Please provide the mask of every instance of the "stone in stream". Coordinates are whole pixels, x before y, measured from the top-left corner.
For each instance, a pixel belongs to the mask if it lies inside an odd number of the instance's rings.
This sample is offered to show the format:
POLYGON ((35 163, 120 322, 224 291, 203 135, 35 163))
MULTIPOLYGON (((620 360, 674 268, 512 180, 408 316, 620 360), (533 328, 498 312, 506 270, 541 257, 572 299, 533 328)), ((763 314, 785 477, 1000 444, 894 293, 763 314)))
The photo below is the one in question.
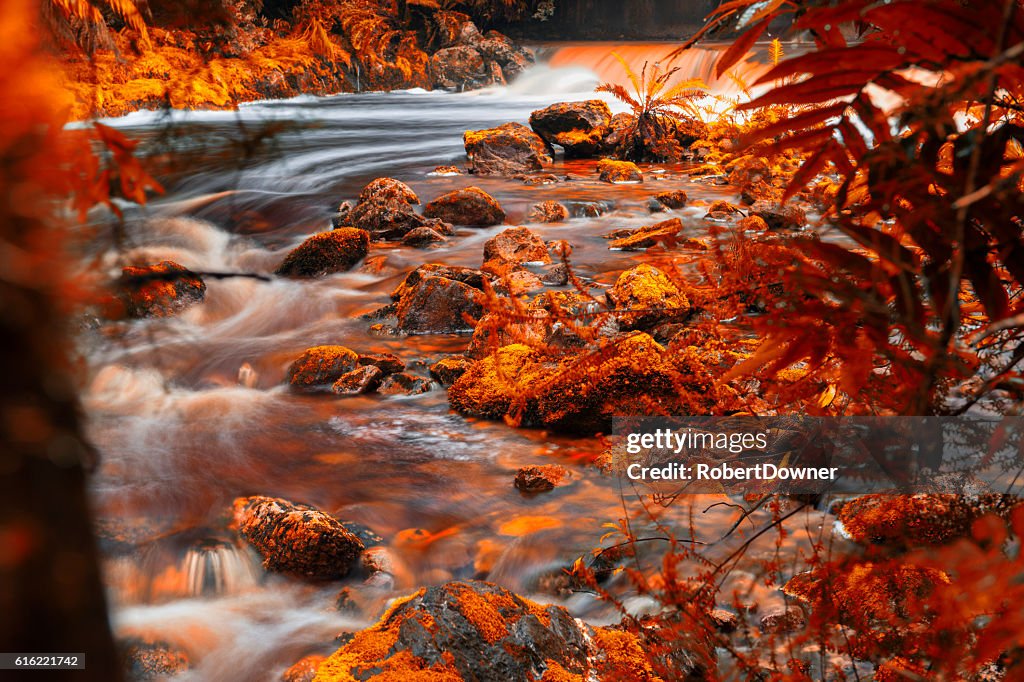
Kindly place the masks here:
POLYGON ((115 283, 116 296, 128 316, 134 318, 170 316, 204 299, 206 291, 206 285, 202 278, 186 268, 172 261, 164 261, 158 264, 142 266, 131 266, 123 268, 121 276, 115 283))
POLYGON ((308 348, 288 369, 288 383, 292 388, 310 390, 324 390, 339 379, 343 375, 355 369, 359 363, 359 354, 343 346, 325 345, 308 348))
POLYGON ((436 244, 440 244, 446 242, 447 238, 435 229, 425 226, 412 229, 402 239, 402 244, 418 248, 425 248, 436 244))
POLYGON ((380 383, 385 375, 380 368, 372 365, 362 366, 343 375, 332 385, 332 392, 339 395, 358 395, 373 391, 380 383))
POLYGON ((362 366, 371 365, 380 368, 384 374, 389 374, 403 371, 405 368, 405 363, 398 357, 392 353, 383 352, 379 353, 360 353, 358 359, 358 364, 362 366))
POLYGON ((514 486, 519 490, 525 493, 535 493, 549 491, 559 486, 565 485, 570 476, 568 469, 560 465, 550 464, 523 467, 518 470, 514 480, 514 486))
POLYGON ((798 606, 790 606, 790 607, 774 609, 760 619, 760 631, 767 634, 793 633, 803 629, 807 623, 807 618, 802 608, 798 606))
POLYGON ((600 153, 604 148, 604 138, 608 135, 612 119, 612 114, 607 104, 601 100, 590 100, 581 102, 558 103, 532 113, 529 120, 531 128, 549 145, 557 145, 563 147, 566 158, 588 158, 600 153))
POLYGON ((750 208, 750 215, 759 217, 765 222, 770 230, 801 230, 807 223, 806 213, 797 206, 773 204, 769 202, 757 202, 750 208))
MULTIPOLYGON (((512 680, 559 680, 582 679, 615 680, 656 680, 651 664, 637 635, 612 628, 594 628, 572 617, 563 607, 541 605, 487 582, 453 582, 423 589, 406 598, 396 601, 374 626, 360 632, 319 666, 317 679, 326 682, 366 678, 368 671, 387 670, 390 679, 401 680, 427 679, 442 682, 472 680, 479 682, 508 682, 512 680)), ((692 668, 683 674, 699 674, 692 668)))
POLYGON ((405 372, 400 372, 386 376, 376 391, 385 395, 416 395, 430 391, 432 387, 432 383, 429 379, 405 372))
POLYGON ((526 227, 510 227, 485 242, 483 253, 484 263, 482 268, 485 272, 489 272, 500 275, 526 263, 548 264, 552 262, 547 246, 542 239, 526 227))
POLYGON ((460 90, 469 89, 478 83, 485 80, 489 72, 482 56, 479 51, 468 45, 457 45, 438 50, 431 56, 430 61, 434 87, 460 90))
POLYGON ((609 249, 614 249, 626 251, 643 250, 655 246, 659 241, 671 244, 684 228, 683 224, 679 218, 673 218, 668 220, 634 230, 618 230, 603 237, 613 240, 609 243, 609 249))
POLYGON ((547 147, 542 139, 525 126, 517 123, 508 123, 495 128, 464 132, 464 143, 469 163, 470 172, 481 175, 502 175, 511 176, 539 171, 552 163, 547 147))
POLYGON ((320 666, 326 657, 320 654, 312 654, 304 657, 287 669, 281 676, 281 682, 313 682, 320 666))
POLYGON ((476 321, 483 313, 483 292, 463 282, 438 276, 428 276, 418 280, 414 286, 405 288, 395 306, 395 312, 398 322, 398 330, 407 333, 451 333, 472 331, 476 321))
POLYGON ((280 276, 298 278, 315 278, 351 269, 368 254, 369 248, 370 234, 365 230, 349 227, 341 227, 311 236, 290 252, 274 273, 280 276))
POLYGON ((624 329, 648 329, 661 324, 684 321, 690 313, 691 305, 685 293, 662 271, 648 264, 641 264, 622 273, 612 288, 607 291, 608 301, 616 311, 620 326, 624 329))
POLYGON ((447 193, 427 204, 424 211, 425 216, 457 225, 484 227, 503 223, 506 216, 504 211, 495 199, 478 187, 468 187, 447 193))
POLYGON ((355 564, 364 548, 363 542, 333 517, 311 506, 295 504, 283 499, 260 496, 237 498, 233 504, 233 524, 239 534, 262 555, 264 568, 269 571, 285 573, 315 580, 329 580, 343 578, 355 564))
POLYGON ((432 377, 438 381, 441 385, 447 387, 454 383, 466 370, 472 364, 472 360, 464 356, 455 355, 444 358, 431 365, 429 370, 432 377))
POLYGON ((643 182, 643 175, 638 166, 631 162, 625 161, 617 161, 609 159, 603 159, 598 163, 597 171, 602 182, 614 184, 634 184, 643 182))
POLYGON ((688 201, 688 196, 686 192, 682 190, 673 190, 659 193, 655 195, 654 199, 660 204, 666 208, 673 210, 681 209, 685 207, 688 201))
POLYGON ((406 234, 419 227, 429 227, 441 234, 450 233, 450 226, 444 225, 442 221, 431 221, 416 213, 415 206, 420 203, 420 199, 408 185, 392 178, 378 178, 367 185, 360 193, 357 205, 349 212, 347 218, 350 225, 367 231, 375 239, 391 240, 403 238, 406 234))
POLYGON ((125 679, 133 681, 162 680, 187 672, 190 668, 190 661, 187 654, 165 642, 132 638, 119 642, 119 646, 125 679))
POLYGON ((570 216, 569 211, 565 206, 558 202, 554 201, 546 201, 533 205, 530 210, 527 218, 530 222, 547 223, 563 222, 568 220, 570 216))
POLYGON ((418 267, 408 274, 403 281, 390 295, 392 301, 398 301, 415 288, 424 279, 430 277, 441 277, 463 283, 473 288, 482 290, 485 280, 490 280, 492 276, 480 270, 459 266, 453 266, 435 263, 428 263, 418 267))

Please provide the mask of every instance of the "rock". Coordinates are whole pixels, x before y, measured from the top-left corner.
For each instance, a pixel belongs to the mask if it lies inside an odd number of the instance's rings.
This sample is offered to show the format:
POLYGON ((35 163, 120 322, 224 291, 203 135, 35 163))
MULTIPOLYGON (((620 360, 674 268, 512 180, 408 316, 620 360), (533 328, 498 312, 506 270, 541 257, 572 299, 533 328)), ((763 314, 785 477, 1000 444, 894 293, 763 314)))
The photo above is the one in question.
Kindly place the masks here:
POLYGON ((234 524, 241 537, 250 543, 263 557, 263 566, 267 571, 281 572, 318 580, 338 579, 347 575, 364 548, 363 543, 333 517, 311 506, 293 504, 283 499, 260 496, 238 498, 233 502, 234 524))
POLYGON ((368 231, 374 239, 399 239, 414 228, 426 225, 428 221, 416 214, 414 206, 420 203, 418 196, 406 184, 391 178, 378 178, 367 185, 360 194, 357 205, 350 211, 348 219, 352 226, 368 231))
POLYGON ((165 642, 132 638, 118 643, 124 672, 126 680, 136 681, 164 679, 186 672, 190 669, 190 661, 188 655, 165 642))
POLYGON ((643 182, 643 176, 641 171, 634 163, 626 161, 618 161, 607 159, 603 159, 598 164, 597 169, 601 181, 614 184, 634 184, 643 182))
POLYGON ((348 201, 343 201, 339 206, 338 210, 332 218, 332 228, 336 229, 349 226, 351 212, 354 207, 352 203, 348 201))
POLYGON ((627 251, 648 249, 660 242, 670 245, 674 243, 675 239, 684 228, 683 224, 679 218, 672 219, 634 230, 617 231, 605 236, 605 238, 612 238, 608 248, 627 251))
POLYGON ((398 301, 418 286, 421 281, 428 277, 442 277, 460 282, 476 289, 483 290, 484 281, 489 279, 490 275, 482 271, 466 267, 431 263, 419 266, 407 275, 405 279, 390 295, 393 301, 398 301))
POLYGON ((288 384, 294 388, 303 389, 314 389, 321 388, 334 383, 343 375, 355 369, 358 365, 359 355, 355 352, 343 346, 324 345, 307 349, 288 369, 288 384))
POLYGON ((313 654, 304 657, 286 670, 281 677, 281 682, 312 682, 316 676, 318 669, 326 657, 318 654, 313 654))
POLYGON ((528 214, 528 218, 529 222, 547 223, 562 222, 568 220, 570 216, 567 208, 563 205, 555 201, 546 201, 532 206, 528 214))
POLYGON ((792 633, 802 630, 807 624, 806 616, 801 608, 794 606, 783 609, 776 609, 763 616, 760 621, 760 628, 763 633, 772 634, 792 633))
POLYGON ((354 535, 363 543, 364 547, 376 547, 384 544, 383 538, 370 528, 358 522, 346 521, 342 521, 341 524, 344 528, 354 535))
POLYGON ((454 333, 471 331, 475 324, 466 318, 473 320, 479 319, 483 312, 482 300, 483 296, 481 291, 459 281, 448 279, 444 277, 429 276, 422 279, 413 287, 401 296, 397 304, 395 313, 398 319, 398 327, 400 331, 408 333, 454 333))
POLYGON ((372 365, 362 366, 343 375, 332 385, 332 392, 339 395, 356 395, 371 392, 380 383, 384 375, 380 368, 372 365))
POLYGON ((750 208, 750 214, 762 218, 770 230, 801 230, 807 223, 806 213, 798 207, 791 205, 782 205, 759 202, 750 208))
POLYGON ((364 572, 368 575, 379 573, 395 574, 395 560, 389 549, 385 547, 373 547, 364 551, 361 558, 361 566, 364 572))
POLYGON ((311 236, 290 252, 274 273, 280 276, 298 278, 313 278, 346 271, 353 267, 367 255, 369 250, 370 234, 365 230, 349 227, 341 227, 311 236))
POLYGON ((682 190, 676 190, 659 193, 654 197, 657 202, 669 209, 673 210, 682 209, 687 205, 688 197, 687 193, 682 190))
POLYGON ((734 632, 739 628, 740 622, 738 615, 724 609, 717 608, 711 611, 710 616, 711 621, 717 631, 726 634, 730 634, 734 632))
POLYGON ((569 267, 564 263, 554 263, 544 267, 542 274, 540 276, 541 281, 544 285, 557 287, 566 285, 569 281, 569 267))
POLYGON ((462 175, 463 173, 461 169, 455 166, 448 165, 444 166, 439 166, 429 173, 430 176, 436 176, 445 177, 462 175))
POLYGON ((483 37, 475 39, 472 44, 486 60, 489 60, 500 68, 500 73, 506 81, 511 81, 526 69, 534 60, 532 54, 527 50, 517 45, 506 36, 495 30, 491 30, 483 37))
POLYGON ((542 239, 526 227, 511 227, 485 242, 483 254, 484 261, 483 270, 497 274, 504 274, 512 269, 525 263, 534 263, 547 264, 552 262, 546 245, 542 239))
POLYGON ((618 313, 619 324, 625 329, 644 329, 671 322, 684 321, 690 312, 690 301, 680 289, 665 273, 650 265, 642 264, 622 273, 612 288, 607 291, 608 301, 618 313))
POLYGON ((516 177, 519 179, 527 186, 538 186, 558 184, 560 180, 556 175, 549 173, 539 173, 541 174, 527 175, 523 175, 516 177))
POLYGON ((541 110, 533 112, 530 117, 530 124, 533 129, 546 143, 563 147, 566 158, 585 158, 597 155, 604 149, 604 138, 609 134, 612 117, 608 104, 601 100, 591 100, 582 102, 558 103, 541 110))
POLYGON ((412 229, 403 237, 402 242, 403 245, 422 248, 447 241, 446 237, 436 230, 430 227, 423 226, 412 229))
POLYGON ((407 680, 506 682, 513 680, 652 680, 656 677, 636 635, 609 628, 593 628, 573 618, 562 606, 543 606, 487 582, 454 582, 420 590, 409 598, 398 600, 375 625, 361 632, 321 664, 317 679, 327 682, 365 678, 366 671, 387 671, 388 679, 407 680))
POLYGON ((405 364, 400 358, 395 355, 390 353, 383 352, 381 353, 367 353, 359 354, 358 360, 358 364, 362 366, 376 366, 385 374, 400 372, 405 369, 405 364))
POLYGON ((378 393, 386 395, 416 395, 430 391, 432 387, 432 383, 429 379, 408 373, 402 372, 386 376, 378 388, 378 393))
POLYGON ((530 347, 522 344, 514 344, 501 347, 495 352, 486 355, 472 365, 451 386, 448 393, 449 403, 454 410, 465 415, 497 420, 501 419, 507 414, 519 395, 523 392, 522 387, 530 386, 547 377, 551 371, 542 364, 542 356, 530 347))
POLYGON ((533 493, 548 491, 566 483, 570 475, 568 470, 560 465, 540 465, 520 468, 517 472, 514 482, 515 487, 522 492, 533 493))
POLYGON ((716 200, 709 206, 704 218, 717 221, 724 221, 729 219, 738 215, 742 215, 742 211, 739 208, 728 202, 723 200, 716 200))
POLYGON ((447 387, 453 384, 466 370, 472 363, 472 359, 459 355, 443 358, 431 366, 429 370, 432 377, 438 381, 441 385, 447 387))
POLYGON ((471 89, 484 79, 488 71, 483 58, 479 51, 468 45, 458 45, 438 50, 431 56, 430 61, 434 88, 454 88, 460 90, 471 89))
POLYGON ((125 267, 116 283, 116 294, 128 316, 135 318, 170 316, 204 299, 206 291, 205 282, 195 273, 172 261, 165 261, 154 265, 125 267))
POLYGON ((769 231, 769 227, 765 220, 759 216, 753 215, 746 217, 739 221, 737 227, 742 230, 756 232, 760 233, 769 231))
POLYGON ((505 219, 505 213, 495 199, 482 190, 476 187, 468 187, 445 194, 426 205, 424 213, 427 217, 434 218, 457 225, 474 226, 489 226, 501 224, 505 219))
POLYGON ((514 175, 539 171, 552 162, 544 141, 527 127, 516 123, 508 123, 495 128, 475 131, 465 131, 464 142, 471 172, 482 175, 514 175))

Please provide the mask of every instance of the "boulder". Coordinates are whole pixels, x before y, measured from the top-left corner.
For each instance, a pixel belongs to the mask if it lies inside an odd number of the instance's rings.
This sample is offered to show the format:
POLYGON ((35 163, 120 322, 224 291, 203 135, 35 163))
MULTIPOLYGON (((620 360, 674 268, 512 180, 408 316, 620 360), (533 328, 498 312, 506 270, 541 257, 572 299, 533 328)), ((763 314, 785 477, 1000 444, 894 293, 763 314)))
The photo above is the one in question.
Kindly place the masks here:
POLYGON ((684 321, 689 314, 691 305, 687 297, 673 281, 662 271, 648 264, 641 264, 622 273, 612 288, 607 291, 607 299, 618 314, 619 322, 623 329, 647 329, 661 324, 684 321))
POLYGON ((609 248, 627 251, 640 250, 650 248, 659 242, 671 244, 684 228, 680 218, 672 218, 672 219, 633 230, 620 230, 604 236, 612 240, 609 244, 609 248))
POLYGON ((470 45, 458 45, 440 49, 431 56, 430 61, 433 84, 435 88, 453 88, 459 90, 470 89, 486 78, 488 71, 485 62, 479 51, 470 45))
POLYGON ((519 46, 506 36, 495 30, 491 30, 484 36, 474 39, 472 43, 473 47, 478 50, 485 60, 499 67, 501 74, 506 81, 511 81, 535 61, 532 54, 527 50, 519 46))
POLYGON ((378 386, 385 375, 380 368, 372 365, 366 365, 342 375, 332 386, 332 392, 339 395, 356 395, 370 392, 378 386))
POLYGON ((570 215, 568 209, 560 203, 555 201, 545 201, 532 206, 528 214, 528 218, 529 222, 546 223, 563 222, 569 219, 570 215))
POLYGON ((517 472, 514 482, 515 487, 519 490, 526 493, 533 493, 549 491, 566 483, 570 476, 568 469, 560 465, 546 465, 521 467, 517 472))
POLYGON ((524 390, 547 376, 551 371, 542 364, 543 358, 538 352, 523 344, 514 344, 501 347, 497 351, 486 355, 469 367, 450 387, 448 395, 451 408, 464 415, 498 420, 506 416, 524 390))
POLYGON ((274 273, 280 276, 298 278, 314 278, 349 270, 367 256, 369 250, 370 234, 365 230, 349 227, 341 227, 311 236, 289 253, 274 273))
POLYGON ((686 192, 682 190, 674 190, 660 193, 655 195, 655 199, 658 203, 667 208, 673 210, 683 209, 687 205, 688 197, 686 192))
POLYGON ((309 348, 290 366, 287 372, 289 385, 294 388, 308 390, 326 390, 326 387, 334 383, 343 375, 357 368, 359 361, 359 354, 343 346, 326 345, 309 348))
POLYGON ((636 117, 630 114, 624 113, 618 113, 613 116, 609 124, 608 131, 604 140, 604 145, 607 150, 615 150, 621 145, 626 142, 631 132, 634 128, 636 124, 636 117))
POLYGON ((657 680, 637 635, 610 628, 594 628, 574 618, 561 606, 542 606, 493 584, 482 582, 453 582, 420 590, 410 597, 398 600, 375 625, 361 632, 321 664, 317 679, 326 682, 369 678, 377 671, 387 671, 387 679, 408 680, 507 682, 514 680, 657 680))
POLYGON ((643 182, 643 175, 639 168, 634 163, 627 161, 617 161, 609 159, 603 159, 598 164, 597 169, 601 181, 613 184, 634 184, 643 182))
POLYGON ((737 226, 740 230, 761 233, 766 232, 770 229, 767 223, 761 216, 752 215, 746 217, 739 221, 737 226))
POLYGON ((511 227, 485 242, 483 254, 484 261, 483 270, 497 274, 503 274, 525 263, 534 263, 547 264, 552 262, 547 247, 542 239, 526 227, 511 227))
POLYGON ((430 391, 432 387, 432 383, 429 379, 408 373, 404 372, 400 372, 386 376, 378 388, 378 393, 386 395, 416 395, 430 391))
POLYGON ((451 333, 472 331, 474 324, 471 320, 477 320, 483 313, 482 300, 483 296, 481 291, 459 281, 437 276, 429 276, 420 280, 417 284, 402 295, 398 301, 395 311, 398 321, 398 330, 408 333, 451 333))
POLYGON ((339 579, 347 575, 364 548, 363 543, 334 518, 311 506, 294 504, 283 499, 260 496, 237 498, 233 504, 233 524, 241 536, 263 556, 265 570, 285 573, 317 580, 339 579))
POLYGON ((170 316, 205 298, 206 288, 205 282, 195 273, 172 261, 165 261, 154 265, 125 267, 116 283, 116 294, 128 316, 135 318, 170 316))
POLYGON ((348 214, 349 225, 368 231, 374 239, 399 239, 415 228, 428 225, 428 221, 416 213, 414 206, 420 203, 418 196, 406 184, 391 178, 378 178, 367 185, 360 193, 358 203, 348 214))
POLYGON ((505 175, 510 176, 542 170, 545 165, 549 165, 552 161, 544 141, 527 127, 516 123, 508 123, 495 128, 473 131, 465 131, 464 142, 471 172, 482 175, 505 175))
POLYGON ((581 102, 559 103, 532 113, 529 122, 534 131, 549 145, 557 145, 563 147, 566 158, 589 158, 601 153, 604 148, 604 138, 608 135, 612 119, 612 115, 607 104, 601 100, 591 100, 581 102))
POLYGON ((319 654, 311 654, 301 659, 286 670, 281 677, 281 682, 312 682, 315 678, 318 669, 326 657, 319 654))
POLYGON ((807 623, 807 618, 802 608, 794 606, 783 608, 777 608, 766 614, 760 620, 760 631, 767 634, 780 634, 796 632, 804 629, 807 623))
POLYGON ((773 204, 765 202, 757 202, 750 208, 750 215, 760 217, 767 225, 770 230, 801 230, 807 223, 806 213, 797 206, 773 204))
POLYGON ((501 224, 505 219, 505 213, 495 199, 482 190, 476 187, 468 187, 447 193, 427 204, 424 213, 427 217, 437 219, 458 225, 473 226, 489 226, 501 224))
POLYGON ((472 364, 472 360, 468 357, 455 355, 444 358, 431 365, 429 369, 431 376, 443 386, 447 387, 452 385, 468 368, 472 364))

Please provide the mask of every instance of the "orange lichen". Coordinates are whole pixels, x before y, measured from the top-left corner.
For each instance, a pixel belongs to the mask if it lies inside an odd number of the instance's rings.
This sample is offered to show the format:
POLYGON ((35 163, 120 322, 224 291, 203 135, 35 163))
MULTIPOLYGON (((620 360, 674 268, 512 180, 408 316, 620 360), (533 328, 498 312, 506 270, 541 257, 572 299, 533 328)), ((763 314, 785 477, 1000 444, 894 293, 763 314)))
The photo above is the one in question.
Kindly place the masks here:
POLYGON ((646 654, 637 636, 628 632, 606 628, 595 628, 594 633, 594 641, 602 653, 595 665, 600 680, 628 680, 652 682, 660 682, 661 678, 656 675, 646 654))
POLYGON ((489 644, 493 644, 509 635, 508 625, 500 610, 503 607, 509 609, 517 607, 513 601, 492 595, 485 598, 466 586, 456 591, 457 600, 455 606, 470 622, 485 641, 489 644))
POLYGON ((555 661, 549 659, 545 661, 548 666, 541 678, 541 682, 585 682, 586 678, 582 675, 572 673, 566 670, 555 661))

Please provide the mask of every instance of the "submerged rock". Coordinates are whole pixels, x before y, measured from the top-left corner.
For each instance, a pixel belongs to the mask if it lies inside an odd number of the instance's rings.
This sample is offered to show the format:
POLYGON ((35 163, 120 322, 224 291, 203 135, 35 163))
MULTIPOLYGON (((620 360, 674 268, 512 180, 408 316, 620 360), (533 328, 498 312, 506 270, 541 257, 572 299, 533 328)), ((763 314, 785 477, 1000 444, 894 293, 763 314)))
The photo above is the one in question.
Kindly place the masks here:
POLYGON ((622 273, 607 294, 609 302, 617 312, 620 325, 625 329, 648 329, 661 324, 684 321, 690 312, 690 302, 679 286, 660 270, 647 264, 642 264, 622 273))
POLYGON ((548 264, 552 262, 546 245, 542 239, 526 227, 511 227, 485 242, 483 254, 484 261, 483 270, 497 274, 503 274, 516 267, 526 263, 548 264))
POLYGON ((613 184, 631 184, 643 182, 643 175, 638 166, 631 162, 625 161, 618 161, 607 159, 603 159, 598 164, 597 169, 601 181, 613 184))
POLYGON ((434 218, 457 225, 485 227, 503 223, 505 219, 505 213, 496 200, 484 191, 476 187, 468 187, 447 193, 426 205, 425 212, 426 217, 434 218))
POLYGON ((608 135, 612 119, 612 114, 607 104, 601 100, 591 100, 581 102, 559 103, 532 113, 530 117, 530 124, 533 129, 546 143, 563 147, 566 158, 587 158, 601 153, 604 148, 604 138, 608 135))
POLYGON ((539 605, 493 584, 481 582, 454 582, 421 590, 410 597, 396 602, 374 626, 357 634, 352 640, 322 663, 317 679, 326 682, 371 678, 379 671, 386 671, 389 680, 432 680, 438 682, 508 682, 512 680, 656 680, 637 636, 608 628, 593 628, 575 619, 563 607, 539 605))
POLYGON ((343 346, 327 345, 308 348, 288 369, 288 382, 293 388, 311 390, 324 389, 335 382, 343 375, 355 369, 359 363, 359 354, 343 346))
POLYGON ((311 236, 289 253, 274 273, 280 276, 299 278, 314 278, 349 270, 367 256, 369 249, 370 234, 365 230, 349 227, 341 227, 311 236))
POLYGON ((363 543, 337 520, 314 507, 294 504, 283 499, 260 496, 238 498, 233 502, 234 525, 242 538, 251 544, 263 557, 263 567, 269 571, 286 573, 317 580, 327 580, 341 578, 348 574, 364 548, 363 543))
POLYGON ((464 142, 471 172, 482 175, 504 175, 511 176, 543 170, 544 166, 553 163, 544 141, 527 127, 516 123, 508 123, 495 128, 475 131, 465 131, 464 142))
POLYGON ((531 222, 546 223, 563 222, 569 219, 570 215, 568 209, 560 203, 555 201, 545 201, 532 206, 528 214, 528 220, 531 222))
POLYGON ((206 285, 202 278, 186 268, 172 261, 164 261, 158 264, 143 266, 131 266, 123 268, 120 279, 116 283, 116 295, 121 302, 127 315, 134 318, 170 316, 204 299, 206 291, 206 285))
POLYGON ((523 467, 518 470, 514 482, 515 487, 522 492, 533 493, 549 491, 566 483, 570 475, 568 469, 560 465, 543 465, 523 467))

